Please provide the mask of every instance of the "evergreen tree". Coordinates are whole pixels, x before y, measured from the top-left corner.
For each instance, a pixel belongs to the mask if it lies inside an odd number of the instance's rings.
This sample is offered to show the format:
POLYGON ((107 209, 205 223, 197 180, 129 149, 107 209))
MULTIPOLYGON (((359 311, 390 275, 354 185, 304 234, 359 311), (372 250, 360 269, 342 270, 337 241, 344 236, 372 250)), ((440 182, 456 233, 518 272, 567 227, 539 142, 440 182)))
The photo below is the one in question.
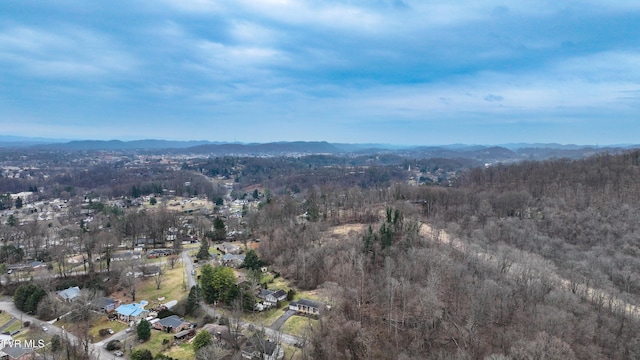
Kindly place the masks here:
POLYGON ((214 220, 214 240, 224 240, 226 237, 226 227, 224 222, 221 218, 217 217, 214 220))
POLYGON ((262 262, 259 258, 256 251, 253 248, 246 253, 245 258, 241 266, 242 267, 253 270, 258 270, 262 267, 262 262))
POLYGON ((193 315, 198 308, 199 308, 202 297, 202 290, 197 284, 191 287, 188 297, 186 305, 185 313, 188 315, 193 315))
POLYGON ((211 256, 209 252, 209 241, 205 238, 206 239, 202 239, 202 242, 199 250, 196 256, 198 260, 206 260, 210 259, 211 256))
POLYGON ((131 360, 153 360, 153 356, 149 349, 137 349, 131 353, 131 360))
POLYGON ((201 330, 197 335, 193 341, 193 347, 195 352, 197 353, 200 349, 212 344, 213 340, 210 333, 209 332, 205 330, 201 330))
MULTIPOLYGON (((147 320, 143 319, 144 320, 141 320, 137 327, 137 335, 139 340, 143 342, 148 340, 151 336, 151 328, 150 324, 147 320)), ((132 358, 133 360, 133 355, 132 358)))
POLYGON ((15 201, 15 208, 17 209, 21 209, 23 206, 23 201, 21 197, 17 197, 15 201))

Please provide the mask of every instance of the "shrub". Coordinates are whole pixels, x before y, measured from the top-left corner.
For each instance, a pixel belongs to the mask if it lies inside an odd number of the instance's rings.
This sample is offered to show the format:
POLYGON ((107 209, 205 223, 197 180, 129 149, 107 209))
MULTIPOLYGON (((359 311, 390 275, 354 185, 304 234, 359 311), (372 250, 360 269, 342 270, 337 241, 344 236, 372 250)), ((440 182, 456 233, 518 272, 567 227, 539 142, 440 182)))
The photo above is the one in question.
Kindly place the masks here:
POLYGON ((121 342, 118 340, 112 340, 107 343, 106 350, 110 351, 117 350, 121 349, 121 342))
POLYGON ((103 337, 109 335, 109 333, 108 329, 100 329, 99 331, 99 335, 103 337))
POLYGON ((212 315, 207 314, 203 317, 203 324, 206 324, 213 323, 215 319, 211 316, 212 315))
POLYGON ((157 318, 161 319, 174 315, 178 315, 176 314, 170 310, 166 309, 161 309, 157 314, 157 318))

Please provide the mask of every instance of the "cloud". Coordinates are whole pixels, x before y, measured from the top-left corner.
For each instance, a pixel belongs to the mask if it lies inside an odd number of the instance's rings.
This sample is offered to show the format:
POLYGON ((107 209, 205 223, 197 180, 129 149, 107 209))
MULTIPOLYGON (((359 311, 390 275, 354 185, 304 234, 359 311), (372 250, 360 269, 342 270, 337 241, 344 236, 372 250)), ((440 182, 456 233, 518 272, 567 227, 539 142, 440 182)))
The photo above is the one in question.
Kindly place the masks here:
POLYGON ((501 96, 492 94, 487 94, 484 98, 485 101, 493 102, 494 101, 498 101, 498 102, 503 100, 505 99, 501 96))
POLYGON ((46 78, 73 78, 81 81, 89 77, 119 76, 134 69, 136 62, 133 57, 118 48, 108 38, 86 29, 73 26, 63 26, 57 29, 46 30, 33 27, 20 26, 7 28, 0 30, 0 60, 7 66, 24 72, 30 76, 46 78))

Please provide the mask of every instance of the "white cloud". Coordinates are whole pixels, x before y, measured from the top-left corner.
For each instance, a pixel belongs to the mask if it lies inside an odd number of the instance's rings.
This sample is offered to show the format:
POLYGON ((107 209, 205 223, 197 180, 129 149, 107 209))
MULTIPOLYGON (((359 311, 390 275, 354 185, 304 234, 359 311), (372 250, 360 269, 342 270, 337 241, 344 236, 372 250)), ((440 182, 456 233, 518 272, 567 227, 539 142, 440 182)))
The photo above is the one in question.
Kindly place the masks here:
POLYGON ((130 71, 135 67, 136 61, 127 53, 118 49, 114 43, 106 37, 82 28, 63 26, 56 29, 44 30, 26 27, 16 27, 5 29, 0 32, 0 61, 38 77, 53 78, 63 77, 81 79, 87 76, 112 76, 130 71))

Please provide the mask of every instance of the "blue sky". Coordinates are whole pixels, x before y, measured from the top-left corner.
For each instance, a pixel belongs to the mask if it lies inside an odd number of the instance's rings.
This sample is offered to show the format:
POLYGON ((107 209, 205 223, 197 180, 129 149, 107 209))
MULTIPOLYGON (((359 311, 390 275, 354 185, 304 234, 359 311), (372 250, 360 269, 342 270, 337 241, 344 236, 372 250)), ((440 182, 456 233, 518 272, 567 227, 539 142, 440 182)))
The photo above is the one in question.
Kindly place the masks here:
POLYGON ((452 143, 495 144, 518 142, 548 142, 586 144, 640 143, 640 2, 636 0, 585 1, 395 0, 308 1, 304 0, 178 0, 94 2, 21 0, 0 2, 0 135, 30 136, 72 139, 160 139, 258 142, 307 140, 314 141, 432 145, 452 143))

